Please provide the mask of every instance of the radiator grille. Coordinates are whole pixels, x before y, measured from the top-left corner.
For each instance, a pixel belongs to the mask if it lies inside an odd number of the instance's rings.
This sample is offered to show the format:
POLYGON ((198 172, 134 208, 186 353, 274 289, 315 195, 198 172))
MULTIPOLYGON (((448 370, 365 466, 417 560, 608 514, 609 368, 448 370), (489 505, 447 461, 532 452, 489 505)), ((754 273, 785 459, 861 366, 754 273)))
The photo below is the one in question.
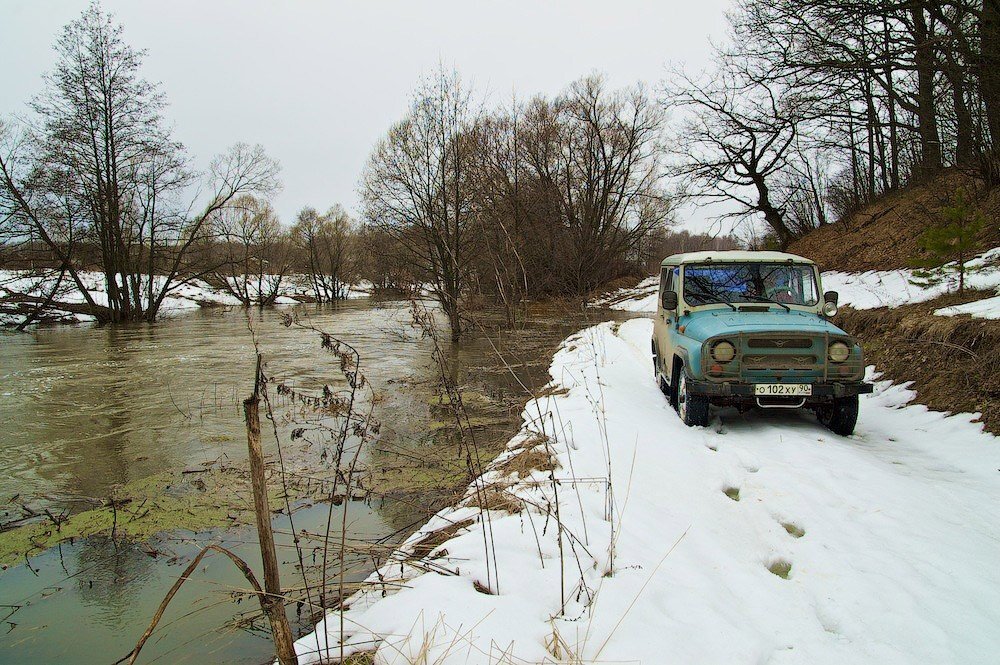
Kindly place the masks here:
POLYGON ((755 354, 747 354, 743 356, 743 367, 747 369, 771 369, 775 370, 784 369, 802 369, 813 368, 817 362, 816 357, 812 355, 795 355, 755 354))
POLYGON ((806 349, 812 347, 813 340, 806 337, 752 337, 747 340, 747 347, 753 349, 806 349))

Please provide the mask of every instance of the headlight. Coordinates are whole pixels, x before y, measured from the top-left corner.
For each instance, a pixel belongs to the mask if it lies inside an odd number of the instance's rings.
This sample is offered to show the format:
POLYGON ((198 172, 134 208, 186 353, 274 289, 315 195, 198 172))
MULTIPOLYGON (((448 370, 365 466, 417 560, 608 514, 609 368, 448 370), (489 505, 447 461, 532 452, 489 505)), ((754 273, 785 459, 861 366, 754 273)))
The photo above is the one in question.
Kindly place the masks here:
POLYGON ((735 348, 729 341, 721 341, 712 346, 711 355, 715 361, 725 363, 733 360, 736 354, 735 348))
POLYGON ((841 363, 847 360, 850 355, 850 349, 847 344, 841 341, 836 341, 829 345, 828 354, 830 360, 835 363, 841 363))
POLYGON ((828 301, 823 304, 822 309, 823 314, 828 317, 832 317, 836 315, 838 311, 838 308, 837 304, 831 301, 828 301))

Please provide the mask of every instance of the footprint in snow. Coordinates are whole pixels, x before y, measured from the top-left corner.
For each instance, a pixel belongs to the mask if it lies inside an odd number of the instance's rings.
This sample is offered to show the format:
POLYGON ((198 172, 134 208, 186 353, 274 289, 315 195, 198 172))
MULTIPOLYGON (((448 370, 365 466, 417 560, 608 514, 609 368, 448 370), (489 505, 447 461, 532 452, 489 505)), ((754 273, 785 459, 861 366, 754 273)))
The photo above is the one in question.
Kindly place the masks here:
POLYGON ((769 572, 783 579, 789 579, 790 573, 792 569, 792 563, 784 559, 776 559, 769 564, 768 567, 769 572))
POLYGON ((803 537, 805 534, 805 530, 797 525, 791 522, 781 522, 781 525, 785 530, 788 534, 797 539, 803 537))

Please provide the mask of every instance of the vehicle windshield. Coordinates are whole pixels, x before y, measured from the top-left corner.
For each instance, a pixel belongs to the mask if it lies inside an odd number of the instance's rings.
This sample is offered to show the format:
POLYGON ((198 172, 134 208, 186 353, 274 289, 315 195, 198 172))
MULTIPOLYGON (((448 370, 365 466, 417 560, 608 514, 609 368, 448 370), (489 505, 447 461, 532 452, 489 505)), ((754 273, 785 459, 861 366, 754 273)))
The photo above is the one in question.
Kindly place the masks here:
POLYGON ((819 300, 814 267, 806 264, 772 263, 737 263, 690 264, 684 267, 683 295, 686 302, 693 306, 720 303, 734 304, 771 302, 786 305, 814 306, 819 300))

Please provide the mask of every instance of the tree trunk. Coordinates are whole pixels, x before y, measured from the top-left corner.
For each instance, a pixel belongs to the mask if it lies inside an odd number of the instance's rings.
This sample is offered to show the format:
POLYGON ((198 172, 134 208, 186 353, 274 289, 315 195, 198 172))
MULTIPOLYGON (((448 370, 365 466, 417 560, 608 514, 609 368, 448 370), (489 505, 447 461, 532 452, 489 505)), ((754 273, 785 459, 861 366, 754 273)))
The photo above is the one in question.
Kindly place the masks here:
POLYGON ((1000 0, 984 0, 979 27, 981 55, 978 70, 981 96, 984 104, 993 154, 1000 152, 1000 0))
POLYGON ((921 2, 910 9, 915 47, 914 63, 917 75, 917 120, 920 139, 921 154, 917 176, 922 179, 929 177, 939 170, 941 165, 941 149, 935 105, 934 82, 936 67, 934 52, 934 43, 921 2))

